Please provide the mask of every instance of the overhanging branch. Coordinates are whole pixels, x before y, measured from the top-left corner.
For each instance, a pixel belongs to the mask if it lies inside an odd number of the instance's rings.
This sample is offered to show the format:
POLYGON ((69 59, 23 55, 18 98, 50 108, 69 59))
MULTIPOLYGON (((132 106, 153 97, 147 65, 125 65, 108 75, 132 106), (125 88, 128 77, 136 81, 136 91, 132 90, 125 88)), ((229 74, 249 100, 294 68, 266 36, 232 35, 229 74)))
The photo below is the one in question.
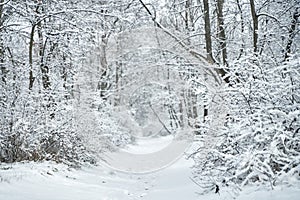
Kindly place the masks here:
MULTIPOLYGON (((211 65, 214 63, 212 63, 204 56, 200 53, 192 49, 187 45, 179 38, 158 22, 157 22, 155 17, 148 8, 146 4, 141 0, 139 0, 139 1, 145 9, 146 11, 151 17, 156 26, 162 30, 168 35, 172 38, 191 55, 202 62, 207 65, 211 65)), ((206 71, 210 74, 212 75, 212 76, 219 85, 221 82, 219 78, 216 75, 211 69, 203 69, 206 71)), ((216 69, 217 74, 218 72, 218 70, 220 69, 216 69)))

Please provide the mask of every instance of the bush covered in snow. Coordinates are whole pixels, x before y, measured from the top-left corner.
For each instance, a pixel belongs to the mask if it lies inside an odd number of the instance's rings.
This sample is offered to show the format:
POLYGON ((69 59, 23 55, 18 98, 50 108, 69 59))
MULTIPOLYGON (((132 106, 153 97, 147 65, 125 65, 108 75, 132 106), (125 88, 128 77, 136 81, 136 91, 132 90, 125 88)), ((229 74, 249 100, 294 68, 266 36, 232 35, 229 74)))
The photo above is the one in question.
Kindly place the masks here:
POLYGON ((92 159, 85 150, 80 138, 77 133, 74 118, 74 113, 71 100, 67 101, 60 98, 60 95, 52 93, 40 93, 29 95, 24 91, 15 96, 5 96, 9 99, 2 100, 3 106, 0 107, 1 113, 5 113, 0 118, 1 125, 0 144, 0 162, 15 162, 27 160, 39 161, 44 160, 52 160, 58 162, 67 162, 76 163, 84 161, 92 161, 92 159), (10 98, 15 98, 15 101, 10 101, 10 98))
POLYGON ((197 167, 195 172, 196 178, 201 185, 210 188, 216 185, 223 186, 230 186, 236 189, 240 189, 247 184, 268 184, 272 187, 286 180, 287 177, 294 177, 300 181, 300 98, 300 89, 299 70, 300 64, 296 58, 282 64, 278 64, 260 57, 253 56, 252 59, 248 57, 232 65, 230 73, 232 80, 231 85, 224 89, 227 96, 231 96, 227 100, 228 112, 226 123, 218 132, 211 148, 205 156, 201 155, 196 156, 197 167))

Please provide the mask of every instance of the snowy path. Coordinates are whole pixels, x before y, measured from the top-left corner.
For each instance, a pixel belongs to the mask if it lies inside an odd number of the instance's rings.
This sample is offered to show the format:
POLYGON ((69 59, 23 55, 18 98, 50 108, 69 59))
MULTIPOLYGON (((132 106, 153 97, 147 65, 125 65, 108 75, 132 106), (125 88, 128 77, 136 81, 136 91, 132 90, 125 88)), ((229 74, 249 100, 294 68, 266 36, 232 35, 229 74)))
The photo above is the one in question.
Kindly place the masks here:
MULTIPOLYGON (((127 149, 123 149, 122 154, 127 153, 136 157, 146 155, 148 161, 144 163, 133 163, 134 166, 143 165, 141 169, 147 167, 155 169, 155 173, 134 174, 130 173, 117 172, 106 166, 98 166, 84 167, 80 170, 70 169, 66 166, 52 163, 20 163, 11 165, 5 164, 0 166, 0 200, 49 200, 80 200, 89 199, 96 200, 115 199, 119 200, 150 199, 160 200, 161 199, 188 199, 190 200, 199 199, 195 192, 198 188, 190 179, 192 162, 182 158, 176 161, 172 166, 167 167, 170 161, 174 162, 174 157, 170 160, 166 159, 168 153, 173 153, 166 151, 164 154, 163 150, 168 146, 173 145, 171 150, 175 152, 175 146, 183 148, 177 152, 183 153, 187 145, 186 143, 180 146, 177 142, 172 142, 173 138, 167 137, 144 140, 140 140, 134 145, 129 145, 127 149), (162 170, 156 169, 157 166, 166 167, 162 170), (159 165, 151 166, 151 162, 159 165), (153 156, 156 152, 163 152, 153 156)), ((122 164, 123 160, 115 160, 120 164, 122 164)))
POLYGON ((192 138, 191 134, 187 135, 186 133, 184 139, 171 136, 167 136, 151 138, 136 138, 135 144, 129 145, 125 149, 121 149, 115 152, 110 152, 104 153, 103 157, 111 168, 121 171, 137 173, 145 173, 157 171, 167 167, 178 160, 187 150, 192 142, 191 138, 192 138))
POLYGON ((33 164, 35 163, 7 165, 2 165, 0 172, 0 200, 25 200, 29 199, 34 200, 53 200, 57 199, 62 200, 77 200, 90 199, 95 200, 116 199, 120 200, 133 199, 188 199, 192 200, 198 198, 194 192, 197 188, 189 179, 188 163, 183 159, 169 168, 159 172, 141 175, 133 175, 112 171, 103 167, 86 167, 81 170, 67 169, 67 166, 48 163, 33 164))
MULTIPOLYGON (((178 160, 171 166, 167 167, 170 162, 174 162, 174 157, 170 160, 167 159, 168 153, 172 155, 172 152, 162 152, 166 147, 173 144, 174 148, 168 148, 175 152, 175 147, 182 147, 181 151, 177 148, 177 152, 183 153, 187 145, 186 143, 180 146, 177 140, 174 144, 173 138, 167 137, 144 140, 140 140, 134 145, 129 145, 127 149, 123 149, 121 156, 126 153, 142 159, 145 154, 148 162, 131 163, 136 166, 140 165, 141 169, 156 169, 155 173, 134 174, 130 173, 117 172, 105 166, 98 166, 84 167, 80 170, 70 169, 67 166, 50 163, 33 163, 6 165, 0 165, 0 200, 23 200, 27 199, 36 200, 56 200, 54 199, 65 200, 69 199, 76 200, 91 199, 95 200, 116 199, 120 200, 147 199, 188 199, 190 200, 197 199, 195 192, 198 188, 190 179, 192 162, 182 158, 178 160), (166 167, 162 170, 158 170, 160 167, 166 167), (151 162, 158 165, 152 166, 151 162)), ((115 159, 121 165, 125 161, 115 159)))
MULTIPOLYGON (((228 193, 221 191, 221 195, 211 193, 201 197, 197 193, 200 189, 190 180, 192 161, 181 158, 170 166, 156 172, 145 174, 134 174, 118 172, 104 166, 96 166, 84 167, 80 170, 70 169, 64 165, 52 163, 34 163, 0 164, 0 200, 135 200, 139 199, 152 200, 225 200, 234 199, 228 193)), ((284 188, 277 187, 274 191, 263 191, 253 188, 245 191, 236 199, 243 200, 269 199, 276 200, 298 200, 300 196, 300 187, 289 188, 283 187, 284 188)), ((139 146, 135 146, 127 150, 127 152, 133 152, 136 150, 140 151, 139 146)), ((153 150, 151 144, 148 148, 148 152, 153 150)), ((164 141, 160 147, 165 145, 164 141)))
MULTIPOLYGON (((226 194, 217 195, 213 193, 203 196, 198 196, 195 192, 200 189, 189 180, 190 171, 188 167, 192 164, 182 159, 170 167, 158 172, 144 175, 131 175, 123 173, 117 173, 103 167, 86 167, 80 170, 68 169, 67 166, 48 163, 39 163, 41 164, 32 163, 8 165, 0 165, 0 200, 135 200, 139 199, 154 200, 194 200, 198 199, 213 200, 225 200, 233 199, 230 195, 226 194)), ((246 190, 238 199, 243 200, 262 200, 297 200, 300 196, 300 188, 282 188, 278 187, 275 191, 262 191, 255 189, 246 190)))

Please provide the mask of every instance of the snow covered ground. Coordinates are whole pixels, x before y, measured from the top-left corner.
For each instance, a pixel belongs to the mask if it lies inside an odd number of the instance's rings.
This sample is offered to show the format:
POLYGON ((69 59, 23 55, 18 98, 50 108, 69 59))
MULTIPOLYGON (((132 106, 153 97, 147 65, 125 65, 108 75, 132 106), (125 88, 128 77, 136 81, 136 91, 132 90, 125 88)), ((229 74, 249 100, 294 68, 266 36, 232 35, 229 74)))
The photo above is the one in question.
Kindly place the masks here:
POLYGON ((169 166, 179 159, 190 147, 192 142, 192 138, 191 134, 185 134, 189 132, 184 132, 177 136, 170 136, 150 137, 136 138, 135 144, 131 144, 126 147, 113 152, 107 152, 103 154, 103 158, 107 161, 106 162, 110 167, 119 171, 127 172, 140 173, 147 173, 151 172, 158 171, 169 166))
MULTIPOLYGON (((228 200, 234 198, 228 193, 221 189, 220 194, 211 193, 204 195, 200 195, 201 190, 196 184, 191 181, 191 167, 193 162, 182 157, 171 165, 155 172, 139 174, 118 172, 106 166, 86 166, 79 169, 70 168, 65 165, 48 162, 38 163, 32 163, 0 164, 0 200, 135 200, 139 199, 152 200, 197 200, 201 199, 206 200, 228 200)), ((294 187, 279 186, 273 190, 258 188, 249 188, 242 192, 237 199, 242 200, 296 200, 300 199, 300 186, 294 187)), ((153 152, 154 145, 160 149, 169 143, 169 137, 159 142, 151 139, 147 145, 144 141, 140 142, 144 148, 136 145, 130 146, 126 151, 130 153, 143 151, 149 153, 153 152)))
MULTIPOLYGON (((181 159, 171 166, 155 173, 143 174, 131 174, 115 172, 105 167, 101 166, 84 167, 79 170, 71 169, 64 165, 46 162, 47 163, 21 163, 9 165, 3 163, 0 168, 0 200, 83 200, 87 199, 94 200, 134 200, 138 199, 157 200, 182 200, 186 199, 190 200, 203 199, 208 200, 215 199, 234 199, 228 194, 221 191, 220 195, 212 193, 203 196, 198 194, 199 189, 190 179, 191 172, 189 167, 192 163, 184 159, 181 159)), ((251 199, 270 200, 298 200, 300 197, 300 189, 296 187, 286 188, 288 187, 278 187, 273 190, 264 190, 256 188, 248 188, 236 199, 245 200, 251 199)))

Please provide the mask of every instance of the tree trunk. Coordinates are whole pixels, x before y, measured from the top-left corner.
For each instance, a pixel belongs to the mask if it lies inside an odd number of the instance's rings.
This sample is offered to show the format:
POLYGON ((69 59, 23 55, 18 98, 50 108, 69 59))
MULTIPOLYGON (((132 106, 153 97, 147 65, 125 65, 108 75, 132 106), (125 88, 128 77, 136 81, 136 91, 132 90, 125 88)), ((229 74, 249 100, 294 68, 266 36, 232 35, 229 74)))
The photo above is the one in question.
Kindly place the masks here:
POLYGON ((50 86, 50 81, 48 73, 49 73, 49 67, 45 65, 44 60, 44 56, 46 41, 44 45, 42 30, 42 21, 41 21, 38 16, 42 13, 40 13, 40 9, 43 9, 42 1, 39 0, 35 3, 37 3, 35 12, 36 16, 35 21, 32 25, 30 36, 29 47, 29 89, 31 90, 33 86, 35 79, 33 75, 33 58, 34 38, 35 30, 37 27, 38 35, 38 55, 40 62, 40 67, 42 75, 42 80, 43 88, 47 90, 50 86))
POLYGON ((183 127, 185 126, 184 115, 184 106, 183 108, 184 104, 184 92, 183 90, 180 94, 179 105, 179 123, 180 127, 184 128, 183 127))
MULTIPOLYGON (((208 0, 203 0, 204 8, 204 13, 205 31, 205 38, 206 46, 207 58, 211 63, 215 63, 215 61, 213 57, 212 51, 212 47, 211 30, 210 20, 209 9, 209 4, 208 0)), ((223 69, 216 69, 217 73, 219 73, 223 78, 226 74, 226 71, 223 69)), ((228 78, 227 78, 224 80, 228 83, 229 82, 228 78)), ((225 53, 225 61, 227 55, 225 51, 225 53)), ((225 36, 225 30, 224 32, 224 38, 225 36)), ((226 43, 224 43, 225 45, 226 48, 226 43)))
POLYGON ((185 5, 185 28, 187 32, 189 29, 189 24, 190 14, 189 10, 190 4, 189 6, 190 1, 188 0, 186 0, 185 5))
POLYGON ((35 26, 33 23, 30 35, 29 50, 29 90, 31 90, 32 89, 35 78, 33 75, 33 53, 34 37, 34 33, 36 24, 35 26))
POLYGON ((209 9, 209 5, 208 0, 203 0, 204 8, 204 14, 205 32, 205 39, 206 45, 207 59, 212 63, 214 63, 214 61, 212 53, 212 48, 211 31, 210 18, 209 9))
POLYGON ((67 72, 65 64, 66 66, 66 58, 67 60, 65 53, 64 52, 62 56, 63 62, 63 67, 62 76, 61 76, 64 82, 63 83, 63 87, 67 92, 67 72))
POLYGON ((186 30, 189 31, 194 30, 194 17, 192 11, 192 0, 186 0, 185 7, 185 20, 186 30))
POLYGON ((239 0, 236 0, 236 1, 240 15, 241 15, 241 31, 242 39, 241 43, 242 42, 239 55, 237 59, 239 59, 242 55, 244 52, 244 50, 245 46, 243 37, 245 28, 243 14, 241 6, 239 0))
POLYGON ((294 12, 293 17, 291 23, 291 25, 289 29, 289 35, 287 44, 285 52, 284 60, 287 61, 290 56, 291 52, 291 48, 293 41, 294 38, 296 34, 296 27, 298 19, 300 15, 299 9, 298 9, 294 12))
MULTIPOLYGON (((209 10, 209 5, 208 0, 203 0, 204 10, 204 14, 205 32, 205 39, 206 45, 207 59, 212 63, 214 63, 215 62, 213 58, 212 52, 212 48, 211 31, 210 19, 209 10)), ((205 122, 205 119, 208 115, 208 110, 205 106, 204 109, 204 111, 203 118, 205 122)))
POLYGON ((120 79, 122 78, 120 78, 122 74, 121 73, 122 65, 119 61, 116 66, 115 76, 115 80, 116 94, 114 100, 114 105, 116 106, 120 105, 121 98, 120 91, 120 79))
MULTIPOLYGON (((42 75, 42 81, 43 87, 44 89, 48 89, 50 86, 49 71, 49 67, 45 64, 44 59, 45 52, 47 40, 47 38, 45 42, 44 41, 42 30, 42 21, 40 21, 37 23, 38 41, 39 39, 38 44, 39 51, 38 51, 40 63, 40 67, 42 75)), ((37 10, 37 14, 40 15, 44 12, 44 10, 43 5, 41 0, 38 1, 37 10)))
POLYGON ((4 4, 3 6, 4 0, 0 0, 0 25, 1 29, 0 36, 0 61, 1 75, 1 79, 4 84, 6 84, 6 78, 7 70, 4 63, 4 54, 5 50, 2 36, 3 32, 2 31, 3 27, 3 23, 4 17, 3 19, 3 14, 4 4))
POLYGON ((224 0, 217 0, 217 14, 218 22, 219 36, 220 46, 222 53, 222 61, 223 65, 227 66, 227 57, 226 40, 224 25, 223 10, 223 8, 224 0))
POLYGON ((107 79, 106 81, 107 75, 108 65, 106 57, 106 49, 108 40, 107 35, 108 34, 105 34, 101 36, 100 54, 100 63, 101 67, 100 74, 100 86, 97 88, 100 89, 100 96, 104 99, 106 99, 105 94, 107 90, 108 86, 107 79))
POLYGON ((41 22, 39 22, 37 26, 38 32, 39 44, 38 49, 39 47, 40 66, 40 67, 42 74, 42 81, 43 87, 44 89, 48 89, 50 86, 49 71, 49 67, 45 64, 44 59, 44 55, 47 41, 46 39, 45 44, 43 40, 43 35, 41 29, 41 22))
POLYGON ((256 13, 254 0, 250 0, 250 5, 252 18, 253 28, 253 48, 255 55, 258 49, 257 45, 258 41, 258 17, 256 13))

